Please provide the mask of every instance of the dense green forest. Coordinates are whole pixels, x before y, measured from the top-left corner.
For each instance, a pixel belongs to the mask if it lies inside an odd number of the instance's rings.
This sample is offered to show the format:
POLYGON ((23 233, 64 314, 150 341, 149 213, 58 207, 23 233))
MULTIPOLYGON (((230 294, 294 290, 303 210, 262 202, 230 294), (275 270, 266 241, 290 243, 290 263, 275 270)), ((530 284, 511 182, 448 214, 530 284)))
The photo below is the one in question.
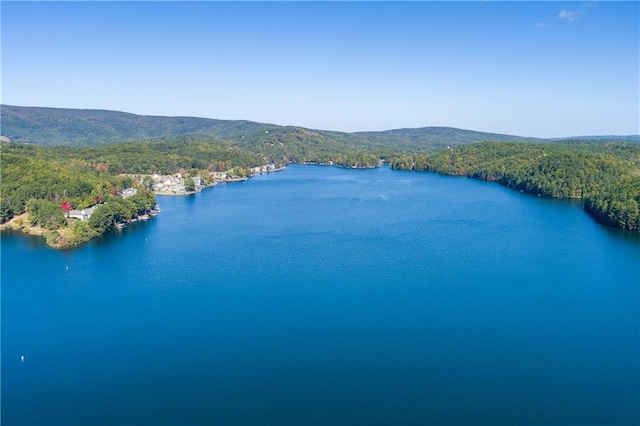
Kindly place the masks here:
MULTIPOLYGON (((2 198, 0 216, 2 222, 33 207, 32 211, 51 211, 52 205, 29 204, 30 200, 40 200, 50 203, 69 202, 72 208, 82 208, 94 205, 135 184, 127 174, 173 173, 180 171, 190 176, 205 176, 212 171, 239 170, 239 176, 248 176, 252 167, 276 161, 280 166, 290 162, 307 163, 331 163, 352 167, 374 167, 385 154, 359 150, 325 142, 320 134, 302 133, 294 127, 294 132, 286 131, 284 137, 278 130, 267 133, 261 138, 236 146, 219 141, 202 142, 193 136, 182 136, 155 141, 92 147, 59 147, 47 148, 24 144, 2 143, 2 198)), ((573 141, 541 144, 488 142, 458 146, 434 153, 386 153, 386 158, 394 169, 429 171, 495 181, 514 189, 550 197, 583 199, 586 211, 603 224, 638 232, 640 225, 640 144, 629 142, 573 141)), ((59 216, 51 214, 42 222, 49 230, 67 224, 59 216)), ((112 214, 117 219, 131 217, 126 211, 133 211, 133 206, 112 214)), ((96 232, 105 232, 113 227, 100 225, 96 232)))
POLYGON ((194 189, 196 175, 205 185, 212 172, 224 172, 231 178, 250 177, 253 168, 270 164, 280 167, 290 163, 330 164, 346 167, 376 167, 384 160, 396 169, 436 172, 496 181, 511 188, 548 197, 581 199, 587 212, 603 224, 633 231, 640 231, 640 146, 631 135, 627 141, 611 141, 607 136, 595 141, 580 140, 564 141, 543 140, 441 127, 348 133, 306 129, 301 127, 187 117, 153 117, 107 111, 2 106, 2 135, 15 141, 1 141, 0 188, 0 224, 28 211, 31 225, 47 230, 47 241, 54 246, 73 246, 110 230, 117 224, 147 213, 156 205, 150 178, 138 179, 132 175, 183 173, 185 188, 194 189), (69 220, 67 211, 97 206, 90 221, 69 220), (124 199, 118 195, 129 186, 139 189, 134 197, 124 199))
POLYGON ((145 116, 113 111, 13 106, 0 104, 0 113, 2 121, 2 135, 12 141, 43 146, 95 146, 132 141, 141 142, 175 138, 188 135, 201 141, 221 141, 240 146, 257 146, 261 143, 277 143, 278 138, 291 146, 301 138, 312 145, 314 141, 333 147, 339 146, 341 152, 356 151, 428 152, 452 146, 483 141, 513 141, 542 142, 539 139, 442 127, 427 127, 423 128, 351 133, 308 129, 296 126, 285 126, 240 120, 221 120, 192 117, 177 117, 145 116))
POLYGON ((61 147, 47 148, 30 145, 3 142, 1 146, 2 152, 1 183, 3 211, 3 221, 7 219, 7 212, 23 213, 28 202, 31 198, 50 201, 68 200, 73 208, 82 208, 90 206, 112 194, 118 193, 135 184, 127 174, 172 174, 180 170, 191 175, 207 175, 207 171, 241 170, 244 176, 249 176, 251 167, 266 163, 258 154, 223 144, 186 141, 186 142, 131 143, 94 147, 61 147))
MULTIPOLYGON (((83 243, 114 228, 119 223, 127 222, 152 211, 156 204, 155 195, 140 183, 127 176, 109 170, 108 163, 102 163, 98 152, 94 159, 78 156, 64 148, 54 150, 20 144, 2 143, 0 147, 2 151, 0 173, 2 198, 0 202, 0 223, 4 223, 16 215, 28 212, 28 221, 23 224, 25 233, 32 227, 42 227, 48 244, 55 247, 72 247, 83 243), (68 220, 68 212, 72 209, 81 209, 99 204, 89 221, 68 220), (137 187, 137 193, 126 199, 119 196, 124 188, 137 187)), ((123 150, 118 156, 124 158, 130 154, 123 150)))
POLYGON ((8 137, 11 141, 49 146, 96 146, 131 141, 142 141, 169 136, 191 134, 220 138, 231 138, 263 131, 271 125, 241 120, 220 120, 191 117, 170 117, 138 115, 116 111, 14 106, 8 105, 0 105, 0 112, 2 119, 2 136, 8 137))
POLYGON ((514 189, 556 198, 578 198, 584 200, 585 210, 600 222, 612 226, 633 231, 640 230, 640 144, 629 142, 611 142, 575 141, 550 144, 497 143, 481 143, 462 146, 431 154, 410 154, 398 156, 391 163, 393 168, 404 170, 431 171, 451 175, 462 175, 485 180, 492 180, 514 189))

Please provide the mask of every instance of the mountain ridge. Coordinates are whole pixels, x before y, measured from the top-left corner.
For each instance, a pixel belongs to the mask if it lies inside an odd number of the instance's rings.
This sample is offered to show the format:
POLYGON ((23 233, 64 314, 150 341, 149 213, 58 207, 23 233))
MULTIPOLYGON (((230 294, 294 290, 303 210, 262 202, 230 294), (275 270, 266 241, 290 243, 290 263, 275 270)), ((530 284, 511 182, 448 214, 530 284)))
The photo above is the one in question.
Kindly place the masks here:
POLYGON ((300 141, 313 140, 317 143, 330 143, 343 145, 358 149, 397 149, 423 151, 439 150, 451 146, 483 141, 548 142, 577 139, 616 140, 627 140, 640 141, 640 136, 579 136, 564 138, 538 138, 478 131, 442 126, 430 126, 415 128, 404 128, 375 131, 344 132, 256 122, 247 120, 225 120, 203 117, 142 115, 113 110, 20 106, 0 104, 0 134, 11 141, 46 146, 93 146, 130 141, 148 141, 189 135, 206 139, 225 141, 237 144, 261 143, 268 144, 279 142, 269 132, 275 132, 281 137, 295 137, 300 141))

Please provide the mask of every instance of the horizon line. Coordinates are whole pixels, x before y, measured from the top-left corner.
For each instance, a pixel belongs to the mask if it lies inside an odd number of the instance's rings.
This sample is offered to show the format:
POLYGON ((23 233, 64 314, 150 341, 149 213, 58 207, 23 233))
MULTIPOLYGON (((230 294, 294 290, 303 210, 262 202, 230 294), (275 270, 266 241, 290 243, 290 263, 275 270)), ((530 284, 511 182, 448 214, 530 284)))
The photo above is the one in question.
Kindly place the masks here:
POLYGON ((220 121, 240 121, 282 127, 296 127, 308 130, 349 134, 368 133, 381 133, 405 130, 432 129, 437 128, 446 129, 450 129, 492 134, 496 135, 545 140, 554 140, 578 138, 600 138, 604 137, 611 138, 640 138, 640 133, 634 134, 618 134, 614 133, 598 134, 584 134, 565 136, 555 136, 549 137, 527 136, 520 135, 501 132, 480 130, 459 127, 436 125, 431 125, 416 127, 397 127, 381 130, 368 130, 348 131, 312 128, 294 124, 280 124, 257 121, 245 119, 224 119, 191 115, 179 115, 141 114, 127 111, 101 108, 56 107, 48 106, 24 105, 19 105, 0 103, 0 107, 35 108, 43 109, 62 110, 89 111, 111 112, 132 115, 142 117, 175 118, 190 118, 220 121))

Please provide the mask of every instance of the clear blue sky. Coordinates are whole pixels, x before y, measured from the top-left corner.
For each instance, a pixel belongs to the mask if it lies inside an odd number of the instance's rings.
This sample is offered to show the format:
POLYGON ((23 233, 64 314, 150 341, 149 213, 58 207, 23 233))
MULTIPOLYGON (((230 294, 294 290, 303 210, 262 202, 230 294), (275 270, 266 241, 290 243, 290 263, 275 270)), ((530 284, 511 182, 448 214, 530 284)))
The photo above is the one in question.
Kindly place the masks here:
POLYGON ((549 137, 601 134, 640 134, 639 2, 222 2, 2 2, 2 103, 16 105, 108 109, 153 115, 179 115, 226 119, 240 119, 331 130, 354 131, 410 127, 447 126, 528 136, 549 137))

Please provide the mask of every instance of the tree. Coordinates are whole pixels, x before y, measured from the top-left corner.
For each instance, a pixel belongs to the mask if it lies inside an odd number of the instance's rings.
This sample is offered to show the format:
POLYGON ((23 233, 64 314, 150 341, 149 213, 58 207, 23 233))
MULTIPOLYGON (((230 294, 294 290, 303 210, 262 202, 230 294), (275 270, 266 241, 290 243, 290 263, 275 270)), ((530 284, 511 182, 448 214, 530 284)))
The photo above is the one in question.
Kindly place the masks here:
POLYGON ((186 179, 185 180, 184 187, 186 192, 194 192, 196 189, 194 180, 190 177, 186 179))
POLYGON ((61 207, 65 214, 68 219, 69 216, 69 212, 71 209, 71 204, 69 203, 70 202, 66 200, 60 204, 61 207))
POLYGON ((85 221, 78 221, 74 223, 72 229, 73 233, 76 238, 82 240, 87 240, 93 236, 94 234, 89 224, 85 221))
POLYGON ((2 199, 0 202, 0 223, 4 223, 9 220, 13 217, 13 210, 10 204, 6 199, 2 199))
POLYGON ((116 219, 116 214, 111 208, 108 204, 97 206, 88 221, 90 227, 99 235, 109 231, 113 229, 115 225, 116 219))
POLYGON ((154 183, 153 179, 149 176, 145 176, 142 181, 142 185, 143 185, 145 189, 150 191, 153 190, 154 183))
POLYGON ((249 175, 245 169, 246 168, 244 168, 240 166, 237 166, 227 173, 233 178, 241 178, 245 177, 249 175))
POLYGON ((29 219, 32 225, 37 225, 43 228, 51 230, 55 230, 65 226, 67 222, 61 207, 57 203, 44 200, 32 199, 28 201, 26 208, 29 214, 29 219))
POLYGON ((155 207, 156 203, 155 194, 154 196, 153 192, 140 189, 137 193, 132 196, 128 198, 134 205, 137 211, 137 214, 140 215, 147 213, 155 207))
POLYGON ((115 220, 117 222, 127 221, 133 218, 137 215, 137 208, 135 203, 129 199, 125 199, 118 196, 113 196, 108 199, 107 204, 110 206, 111 210, 114 214, 115 220))

